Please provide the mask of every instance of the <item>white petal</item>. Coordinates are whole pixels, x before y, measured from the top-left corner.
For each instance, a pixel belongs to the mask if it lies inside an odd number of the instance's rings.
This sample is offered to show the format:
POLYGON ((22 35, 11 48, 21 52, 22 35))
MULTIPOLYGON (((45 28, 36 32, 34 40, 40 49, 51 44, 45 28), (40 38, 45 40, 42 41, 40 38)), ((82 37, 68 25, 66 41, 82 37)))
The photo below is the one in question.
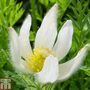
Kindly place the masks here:
POLYGON ((24 65, 21 63, 20 54, 19 41, 18 35, 17 34, 13 28, 11 27, 9 28, 9 32, 10 46, 10 50, 12 63, 16 70, 17 69, 21 71, 23 71, 24 65))
POLYGON ((44 63, 43 70, 42 68, 41 72, 37 73, 36 76, 36 78, 40 81, 38 82, 45 83, 51 82, 51 83, 57 80, 58 74, 58 62, 57 58, 54 57, 50 55, 51 56, 47 57, 44 63))
POLYGON ((53 49, 55 51, 56 55, 60 60, 64 57, 65 57, 65 56, 68 52, 70 49, 72 42, 73 30, 72 21, 71 20, 67 20, 63 26, 62 27, 59 33, 57 41, 53 49))
POLYGON ((12 57, 13 60, 16 60, 16 62, 19 61, 20 57, 19 42, 18 37, 18 36, 14 29, 11 27, 9 29, 10 41, 10 50, 12 57))
POLYGON ((15 62, 12 63, 16 71, 22 72, 25 73, 29 73, 29 71, 26 67, 25 62, 24 64, 23 60, 20 60, 20 64, 18 61, 17 63, 15 62))
POLYGON ((37 32, 35 42, 35 48, 38 47, 42 46, 40 47, 52 48, 56 38, 57 32, 57 4, 55 4, 48 12, 44 18, 42 22, 41 26, 37 32))
POLYGON ((21 56, 25 57, 24 58, 29 54, 32 52, 31 47, 29 40, 29 32, 31 24, 31 17, 32 16, 28 15, 25 20, 21 28, 20 33, 19 39, 20 41, 20 50, 21 56))
POLYGON ((90 46, 88 43, 85 47, 84 45, 84 48, 81 49, 76 56, 75 58, 74 56, 74 58, 70 60, 65 63, 59 65, 59 76, 58 80, 62 80, 60 81, 68 79, 80 66, 82 63, 87 53, 88 48, 90 48, 90 46))

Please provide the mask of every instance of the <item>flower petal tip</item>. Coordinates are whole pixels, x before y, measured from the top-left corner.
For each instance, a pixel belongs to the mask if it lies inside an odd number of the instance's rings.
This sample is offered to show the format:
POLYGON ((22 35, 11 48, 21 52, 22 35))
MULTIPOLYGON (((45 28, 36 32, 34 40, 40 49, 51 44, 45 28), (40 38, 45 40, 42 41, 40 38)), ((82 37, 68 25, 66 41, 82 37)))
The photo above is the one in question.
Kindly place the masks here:
POLYGON ((12 34, 16 33, 13 27, 9 27, 8 29, 10 34, 12 34))
POLYGON ((13 30, 13 27, 9 27, 8 30, 11 30, 9 31, 13 30))
POLYGON ((72 23, 72 20, 66 20, 71 23, 72 23))
POLYGON ((26 17, 25 21, 28 22, 26 23, 31 25, 31 20, 32 22, 31 18, 32 19, 30 14, 29 13, 26 17))
POLYGON ((27 18, 31 20, 31 15, 29 14, 28 13, 27 18))
POLYGON ((73 36, 73 27, 72 20, 67 20, 66 22, 66 26, 70 27, 69 28, 68 30, 70 31, 73 36))
POLYGON ((53 5, 57 8, 58 6, 57 2, 56 4, 53 5))
POLYGON ((86 48, 90 48, 90 44, 86 44, 85 46, 86 48))
POLYGON ((74 26, 72 24, 72 20, 67 20, 66 23, 67 26, 74 26))

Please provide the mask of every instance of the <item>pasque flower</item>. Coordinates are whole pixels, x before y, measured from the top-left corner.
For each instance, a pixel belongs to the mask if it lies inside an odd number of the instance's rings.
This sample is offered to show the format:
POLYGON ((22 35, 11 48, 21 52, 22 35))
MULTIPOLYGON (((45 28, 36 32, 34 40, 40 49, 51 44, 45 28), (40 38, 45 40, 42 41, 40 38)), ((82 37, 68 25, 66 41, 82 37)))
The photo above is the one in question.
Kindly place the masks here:
POLYGON ((90 46, 89 44, 86 44, 77 54, 73 59, 69 60, 66 62, 62 64, 59 64, 60 60, 62 60, 67 54, 70 49, 72 43, 73 29, 72 21, 71 20, 67 20, 62 27, 57 36, 57 15, 58 6, 56 3, 48 12, 44 18, 40 27, 36 34, 35 42, 34 45, 34 49, 32 49, 29 40, 29 32, 31 24, 31 17, 32 16, 28 15, 23 23, 22 28, 21 26, 20 34, 18 35, 15 30, 11 27, 9 28, 10 38, 10 47, 11 57, 13 65, 16 69, 21 71, 25 73, 33 73, 33 74, 38 81, 42 83, 46 83, 51 82, 51 83, 57 80, 65 80, 67 79, 78 69, 82 62, 85 56, 87 51, 90 46), (57 37, 57 40, 56 38, 57 37))

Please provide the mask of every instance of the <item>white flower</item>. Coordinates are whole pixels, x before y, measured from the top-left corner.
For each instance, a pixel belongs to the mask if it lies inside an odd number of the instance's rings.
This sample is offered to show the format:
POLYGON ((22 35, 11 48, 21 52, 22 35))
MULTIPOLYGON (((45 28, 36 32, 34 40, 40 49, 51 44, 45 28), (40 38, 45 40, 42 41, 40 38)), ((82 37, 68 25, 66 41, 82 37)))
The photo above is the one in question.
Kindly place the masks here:
POLYGON ((20 35, 18 36, 14 29, 11 27, 9 28, 10 36, 10 50, 12 58, 12 61, 15 68, 23 72, 29 73, 33 73, 38 81, 42 83, 53 82, 57 80, 63 80, 67 79, 78 69, 81 64, 83 60, 83 59, 86 55, 87 50, 90 46, 89 44, 85 45, 77 54, 74 58, 70 60, 65 63, 61 64, 59 64, 59 61, 63 59, 67 54, 70 49, 72 42, 73 30, 72 21, 68 19, 62 27, 57 37, 57 5, 56 3, 48 12, 44 18, 42 22, 41 26, 37 32, 34 47, 33 51, 32 49, 29 40, 29 32, 31 24, 31 17, 32 16, 28 15, 23 24, 20 31, 20 35), (56 40, 56 37, 58 38, 56 40), (56 41, 56 44, 55 42, 56 41))

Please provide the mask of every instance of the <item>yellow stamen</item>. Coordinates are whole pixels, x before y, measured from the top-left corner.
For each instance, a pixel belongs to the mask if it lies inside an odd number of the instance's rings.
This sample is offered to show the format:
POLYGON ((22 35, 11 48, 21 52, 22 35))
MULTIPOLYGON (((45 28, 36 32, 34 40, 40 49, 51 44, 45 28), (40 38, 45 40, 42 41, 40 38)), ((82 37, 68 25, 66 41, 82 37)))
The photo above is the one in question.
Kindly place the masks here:
POLYGON ((40 48, 37 48, 33 50, 33 54, 28 56, 26 62, 27 60, 27 64, 29 68, 32 72, 38 72, 42 70, 40 69, 42 69, 44 64, 45 58, 51 54, 53 54, 52 51, 47 48, 43 48, 39 47, 40 48))

